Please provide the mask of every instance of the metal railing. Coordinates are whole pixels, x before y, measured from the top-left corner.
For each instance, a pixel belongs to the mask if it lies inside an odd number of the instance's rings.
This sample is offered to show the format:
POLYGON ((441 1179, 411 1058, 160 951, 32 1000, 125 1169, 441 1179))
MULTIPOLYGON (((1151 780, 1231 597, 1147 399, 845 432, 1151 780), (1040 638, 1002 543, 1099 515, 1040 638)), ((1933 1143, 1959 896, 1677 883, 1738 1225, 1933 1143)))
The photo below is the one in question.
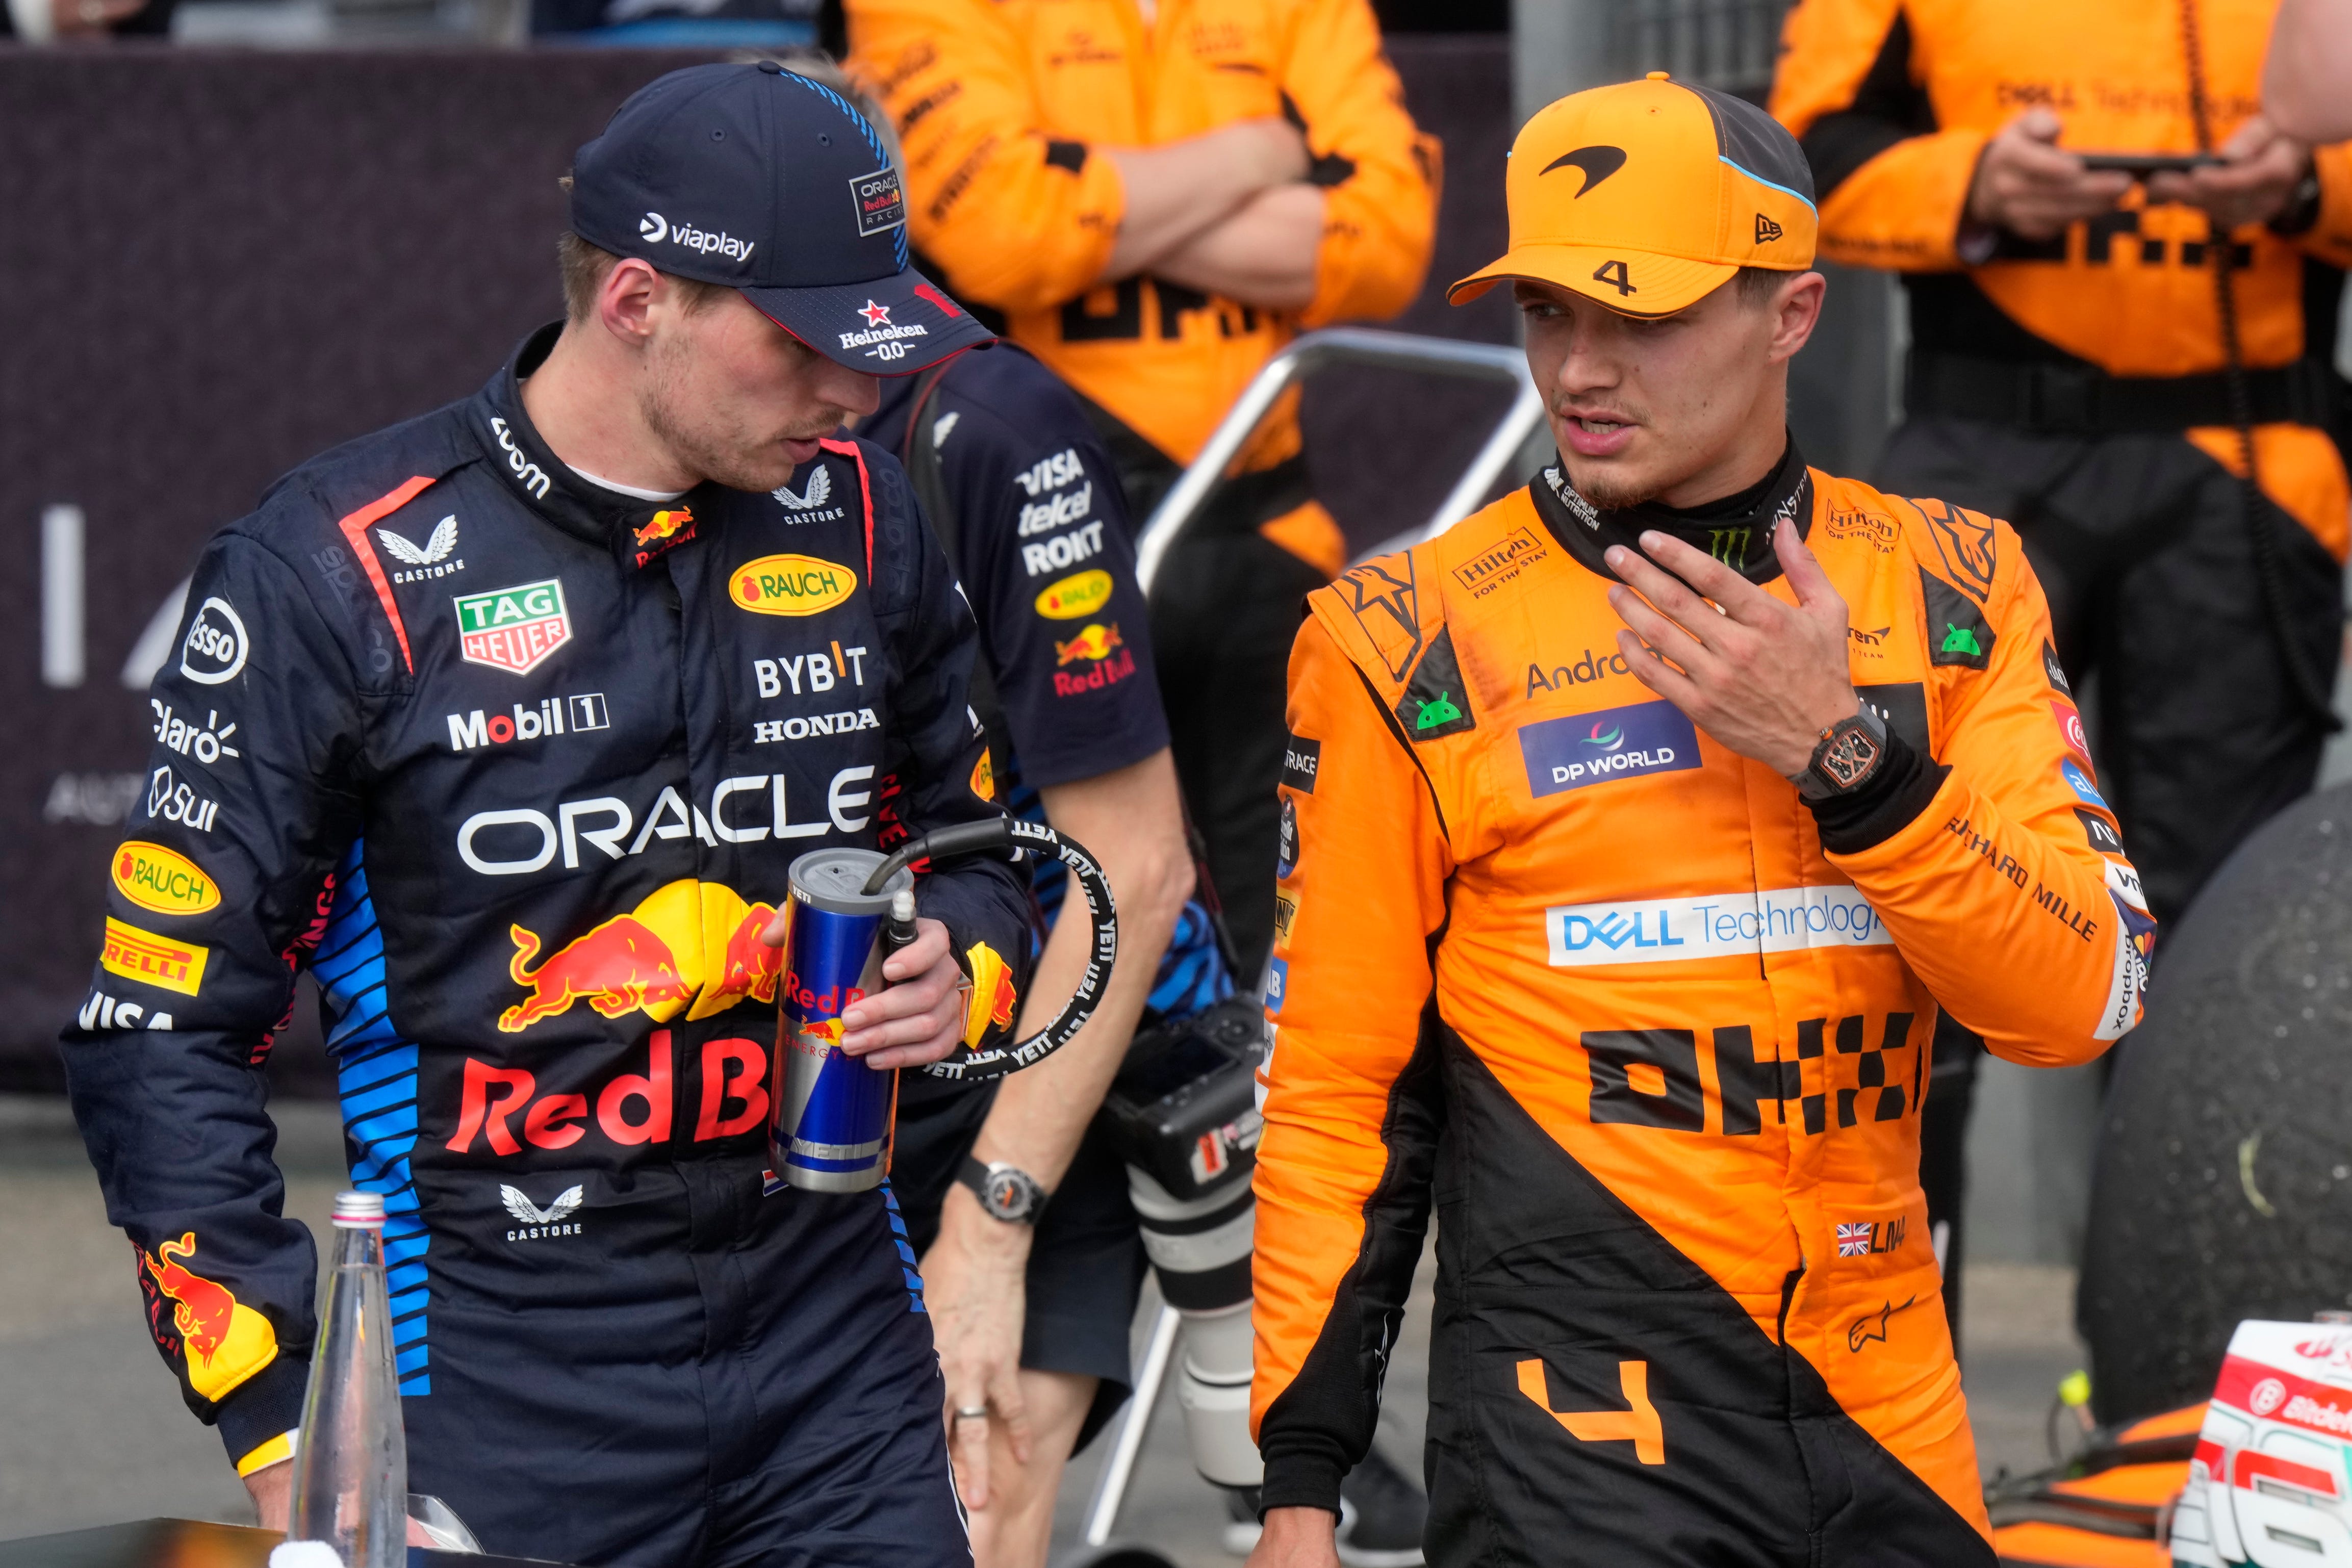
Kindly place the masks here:
POLYGON ((1512 385, 1517 394, 1472 461, 1425 524, 1387 540, 1368 554, 1387 553, 1434 537, 1475 508, 1543 420, 1544 406, 1530 380, 1522 350, 1511 347, 1366 329, 1340 328, 1304 334, 1275 355, 1245 388, 1202 450, 1151 515, 1138 538, 1138 573, 1147 595, 1170 549, 1199 512, 1277 400, 1294 384, 1316 371, 1340 364, 1404 370, 1512 385))

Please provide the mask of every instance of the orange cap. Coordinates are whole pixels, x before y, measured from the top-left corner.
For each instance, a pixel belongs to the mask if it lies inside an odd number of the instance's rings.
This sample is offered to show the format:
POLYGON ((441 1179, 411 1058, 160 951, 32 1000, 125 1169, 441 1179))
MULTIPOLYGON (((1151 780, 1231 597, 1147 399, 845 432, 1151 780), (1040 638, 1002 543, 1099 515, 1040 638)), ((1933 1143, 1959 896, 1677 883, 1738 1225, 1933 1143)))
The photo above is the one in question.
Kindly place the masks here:
POLYGON ((1511 247, 1498 261, 1453 285, 1448 297, 1457 306, 1479 296, 1499 280, 1525 277, 1575 290, 1625 314, 1661 317, 1694 303, 1748 266, 1796 272, 1812 266, 1818 222, 1810 168, 1794 137, 1762 110, 1720 92, 1671 81, 1664 71, 1642 80, 1590 89, 1557 100, 1532 117, 1515 140, 1506 173, 1511 247))

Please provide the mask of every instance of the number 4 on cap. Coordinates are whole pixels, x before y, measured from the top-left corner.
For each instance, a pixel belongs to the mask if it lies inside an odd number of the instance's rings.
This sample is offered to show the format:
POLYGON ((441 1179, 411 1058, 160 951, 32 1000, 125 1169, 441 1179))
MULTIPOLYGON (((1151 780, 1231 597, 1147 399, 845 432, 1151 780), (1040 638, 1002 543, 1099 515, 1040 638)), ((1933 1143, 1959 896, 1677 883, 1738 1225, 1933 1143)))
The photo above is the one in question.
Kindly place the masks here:
POLYGON ((1592 276, 1594 279, 1615 287, 1622 297, 1639 291, 1630 281, 1626 263, 1622 260, 1610 260, 1602 264, 1592 276))

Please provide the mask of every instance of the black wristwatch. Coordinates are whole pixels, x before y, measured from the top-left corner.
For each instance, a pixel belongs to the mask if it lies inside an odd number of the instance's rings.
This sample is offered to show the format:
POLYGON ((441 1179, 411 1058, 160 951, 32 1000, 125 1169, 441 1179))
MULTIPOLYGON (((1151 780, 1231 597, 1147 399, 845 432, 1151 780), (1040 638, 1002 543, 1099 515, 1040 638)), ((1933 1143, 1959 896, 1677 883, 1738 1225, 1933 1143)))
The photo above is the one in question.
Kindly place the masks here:
POLYGON ((1034 1177, 1015 1166, 1004 1163, 984 1164, 967 1155, 958 1171, 957 1180, 975 1195, 982 1209, 993 1218, 1007 1223, 1035 1224, 1050 1195, 1034 1177))
POLYGON ((1886 727, 1884 719, 1865 702, 1855 715, 1841 720, 1822 731, 1807 768, 1792 779, 1805 800, 1820 800, 1852 793, 1860 789, 1876 773, 1885 756, 1886 727))

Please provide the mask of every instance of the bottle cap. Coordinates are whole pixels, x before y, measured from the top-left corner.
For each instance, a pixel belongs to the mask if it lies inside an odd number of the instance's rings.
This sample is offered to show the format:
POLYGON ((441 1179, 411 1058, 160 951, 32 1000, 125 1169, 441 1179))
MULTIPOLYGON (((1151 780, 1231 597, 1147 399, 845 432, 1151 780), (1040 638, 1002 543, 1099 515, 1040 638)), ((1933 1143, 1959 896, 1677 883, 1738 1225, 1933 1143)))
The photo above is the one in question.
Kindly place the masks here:
POLYGON ((913 893, 910 888, 898 890, 892 896, 890 916, 894 922, 909 923, 916 919, 916 905, 913 893))
POLYGON ((346 1191, 337 1195, 332 1210, 332 1221, 335 1226, 350 1228, 367 1227, 381 1228, 385 1217, 384 1200, 381 1195, 353 1191, 346 1191))

